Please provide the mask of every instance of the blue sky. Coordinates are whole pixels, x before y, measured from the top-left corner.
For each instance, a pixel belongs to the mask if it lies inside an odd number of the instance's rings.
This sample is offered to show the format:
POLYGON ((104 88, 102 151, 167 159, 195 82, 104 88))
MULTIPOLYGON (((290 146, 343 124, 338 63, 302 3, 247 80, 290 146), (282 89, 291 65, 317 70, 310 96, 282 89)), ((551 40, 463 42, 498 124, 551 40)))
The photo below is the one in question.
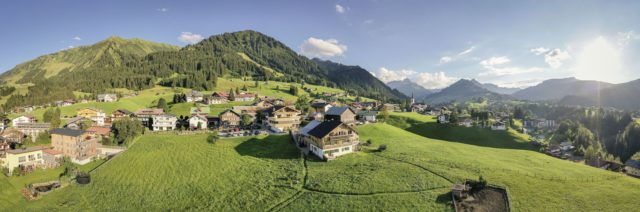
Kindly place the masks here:
POLYGON ((582 79, 595 79, 618 83, 640 78, 640 60, 636 59, 640 50, 640 1, 490 1, 385 1, 381 0, 341 1, 93 1, 24 1, 4 1, 0 9, 0 70, 4 71, 38 56, 67 48, 92 44, 113 35, 129 38, 135 37, 182 46, 211 35, 247 29, 256 30, 276 38, 301 54, 320 57, 352 65, 360 65, 385 81, 408 78, 428 88, 443 87, 461 78, 472 78, 507 86, 522 86, 531 85, 545 79, 572 76, 582 79))

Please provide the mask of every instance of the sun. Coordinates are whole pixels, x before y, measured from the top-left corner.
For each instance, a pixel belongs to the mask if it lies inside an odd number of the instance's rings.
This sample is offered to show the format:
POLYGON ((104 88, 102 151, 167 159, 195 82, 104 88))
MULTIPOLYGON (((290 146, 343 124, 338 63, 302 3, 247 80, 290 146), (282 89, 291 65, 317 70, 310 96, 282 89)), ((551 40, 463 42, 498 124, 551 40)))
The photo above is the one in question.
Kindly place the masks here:
POLYGON ((573 69, 576 78, 584 80, 596 80, 616 83, 625 81, 626 79, 623 72, 623 67, 621 50, 607 41, 604 37, 601 36, 586 44, 577 58, 576 65, 573 69))

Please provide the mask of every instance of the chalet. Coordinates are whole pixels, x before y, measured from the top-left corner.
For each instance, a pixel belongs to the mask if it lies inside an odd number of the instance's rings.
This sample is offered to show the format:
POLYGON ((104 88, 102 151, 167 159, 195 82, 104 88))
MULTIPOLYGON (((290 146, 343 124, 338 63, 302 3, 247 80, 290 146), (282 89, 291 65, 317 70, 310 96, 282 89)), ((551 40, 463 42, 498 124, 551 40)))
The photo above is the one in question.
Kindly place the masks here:
POLYGON ((300 111, 290 106, 275 106, 265 111, 268 122, 267 123, 269 129, 275 132, 296 131, 299 129, 301 121, 300 111))
MULTIPOLYGON (((76 101, 74 100, 64 100, 61 105, 62 106, 70 106, 76 103, 76 101)), ((86 100, 82 100, 83 102, 81 103, 85 103, 87 102, 86 100)))
POLYGON ((362 105, 363 109, 370 110, 375 109, 379 107, 379 103, 377 102, 361 102, 360 105, 362 105))
POLYGON ((123 109, 118 109, 113 112, 112 111, 111 118, 111 122, 113 122, 121 119, 125 117, 132 117, 134 114, 131 112, 127 110, 123 109))
POLYGON ((67 120, 67 125, 66 123, 65 128, 76 129, 76 130, 82 128, 82 124, 87 122, 90 123, 92 124, 90 125, 94 125, 94 121, 83 117, 75 117, 67 120))
POLYGON ((326 112, 325 116, 325 120, 333 120, 340 121, 347 124, 351 124, 355 122, 356 118, 356 112, 352 109, 348 107, 344 106, 346 107, 332 107, 326 112))
POLYGON ((491 130, 505 130, 507 129, 506 126, 505 122, 499 121, 494 123, 493 123, 491 127, 491 130))
POLYGON ((107 127, 93 126, 87 129, 86 132, 91 134, 96 135, 97 138, 106 138, 110 137, 111 128, 107 127))
POLYGON ((204 96, 201 92, 194 90, 193 90, 188 94, 186 96, 186 101, 189 102, 200 102, 204 100, 204 96))
POLYGON ((199 115, 206 116, 210 114, 210 107, 206 106, 207 107, 191 107, 190 112, 191 115, 199 115))
POLYGON ((640 160, 636 160, 630 159, 626 161, 624 171, 625 169, 626 174, 632 176, 636 177, 640 177, 640 160))
POLYGON ((411 112, 415 112, 422 113, 426 111, 429 106, 429 105, 422 103, 415 103, 411 105, 410 110, 411 112))
POLYGON ((177 117, 173 115, 167 114, 160 114, 162 115, 157 115, 152 117, 152 128, 150 128, 154 131, 158 131, 175 130, 177 122, 177 117))
POLYGON ((271 102, 266 100, 261 100, 252 105, 254 106, 259 110, 265 109, 268 108, 272 107, 275 105, 271 102))
POLYGON ((112 94, 108 93, 106 94, 98 94, 97 97, 97 102, 113 102, 117 101, 118 98, 116 94, 112 94))
POLYGON ((36 119, 32 116, 28 115, 24 115, 16 118, 12 119, 12 126, 17 126, 18 124, 25 123, 35 123, 36 121, 36 119))
POLYGON ((16 126, 13 127, 25 135, 31 137, 33 143, 35 141, 39 134, 49 130, 51 128, 51 124, 49 123, 21 123, 16 126))
POLYGON ((470 127, 472 127, 473 123, 473 120, 469 118, 466 118, 462 117, 464 118, 459 118, 460 121, 457 123, 461 126, 470 127))
POLYGON ((8 128, 8 129, 3 131, 0 133, 0 137, 5 141, 12 143, 21 143, 24 139, 26 135, 20 131, 14 128, 8 128))
POLYGON ((430 108, 424 111, 425 114, 434 116, 438 116, 442 115, 442 110, 439 108, 430 108))
POLYGON ((401 111, 401 108, 399 104, 395 104, 387 103, 385 104, 383 104, 381 108, 382 110, 386 110, 385 109, 389 111, 401 111))
POLYGON ((7 150, 4 157, 0 158, 2 162, 1 164, 4 168, 8 169, 9 173, 12 174, 13 170, 18 167, 33 169, 44 166, 43 152, 42 151, 47 148, 43 147, 37 146, 33 147, 19 149, 7 150))
MULTIPOLYGON (((260 99, 263 101, 265 101, 271 104, 271 106, 280 106, 285 105, 285 101, 281 99, 273 97, 268 97, 266 96, 260 99)), ((270 108, 270 106, 268 107, 265 105, 266 106, 262 108, 270 108)))
POLYGON ((234 129, 240 127, 240 116, 241 116, 238 112, 231 110, 227 109, 219 114, 218 119, 218 126, 220 130, 227 130, 234 129))
POLYGON ((526 120, 524 121, 524 125, 525 127, 536 128, 552 128, 556 126, 555 120, 549 120, 541 118, 539 119, 532 119, 526 120))
POLYGON ((333 105, 330 104, 326 102, 315 102, 317 103, 312 103, 311 106, 313 110, 313 112, 318 113, 325 114, 333 105))
POLYGON ((51 142, 54 148, 53 149, 61 152, 67 157, 71 158, 72 162, 79 164, 85 164, 90 162, 96 155, 97 140, 92 134, 82 130, 77 130, 65 128, 59 128, 51 130, 51 142))
POLYGON ((206 116, 195 114, 190 117, 188 121, 189 121, 189 128, 194 130, 197 129, 207 129, 208 127, 208 120, 206 116))
POLYGON ((229 94, 228 94, 224 92, 214 92, 212 95, 208 96, 204 99, 204 103, 209 105, 212 104, 224 104, 228 102, 229 94))
POLYGON ((139 120, 142 122, 143 126, 148 127, 146 128, 152 129, 152 125, 153 119, 155 116, 159 116, 164 114, 164 110, 163 109, 155 108, 148 108, 146 109, 141 109, 135 112, 134 111, 134 116, 139 120))
POLYGON ((241 102, 245 102, 254 101, 256 97, 256 94, 248 93, 242 93, 235 95, 234 101, 241 102))
POLYGON ((353 128, 346 124, 339 121, 326 121, 320 123, 316 122, 312 122, 316 126, 311 129, 306 129, 300 136, 304 145, 309 147, 310 152, 322 159, 326 159, 331 160, 338 156, 350 153, 356 150, 359 140, 358 133, 353 128))
POLYGON ((358 120, 358 121, 365 122, 376 122, 378 111, 364 110, 360 110, 362 111, 358 111, 356 116, 358 120))
POLYGON ((98 126, 103 126, 105 122, 106 115, 101 109, 93 108, 84 108, 77 111, 77 117, 83 117, 91 120, 98 126))

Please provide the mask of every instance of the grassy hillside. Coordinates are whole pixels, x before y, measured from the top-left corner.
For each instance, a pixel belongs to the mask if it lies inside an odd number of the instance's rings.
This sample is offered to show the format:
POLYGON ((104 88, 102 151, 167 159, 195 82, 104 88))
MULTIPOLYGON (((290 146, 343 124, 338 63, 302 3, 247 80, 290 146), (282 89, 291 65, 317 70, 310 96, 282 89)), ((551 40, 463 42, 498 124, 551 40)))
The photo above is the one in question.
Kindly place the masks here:
MULTIPOLYGON (((47 195, 40 200, 27 203, 13 199, 0 204, 6 208, 20 210, 81 210, 89 208, 106 211, 151 210, 219 210, 228 211, 249 210, 300 211, 304 210, 321 211, 333 210, 396 211, 410 210, 451 211, 450 187, 453 183, 482 176, 490 183, 507 186, 513 211, 634 211, 637 206, 633 197, 640 195, 640 180, 526 150, 485 147, 429 138, 386 124, 370 124, 358 127, 362 140, 373 140, 372 149, 384 143, 389 147, 384 153, 367 150, 344 156, 330 162, 321 162, 311 158, 305 162, 290 141, 289 136, 277 136, 224 139, 212 145, 205 142, 206 135, 181 136, 167 135, 145 135, 126 152, 96 170, 92 175, 92 184, 85 186, 73 186, 47 195)), ((491 141, 508 143, 507 138, 494 137, 491 141)), ((409 114, 417 122, 426 120, 409 114)), ((477 139, 488 143, 483 136, 477 139)))
POLYGON ((0 75, 0 79, 10 84, 22 84, 54 76, 64 70, 72 71, 90 67, 99 61, 106 61, 115 66, 120 66, 122 62, 122 58, 132 56, 143 56, 153 52, 177 50, 178 47, 166 44, 156 43, 139 39, 125 39, 115 36, 89 46, 83 46, 66 50, 51 54, 42 56, 30 61, 18 65, 14 68, 0 75))

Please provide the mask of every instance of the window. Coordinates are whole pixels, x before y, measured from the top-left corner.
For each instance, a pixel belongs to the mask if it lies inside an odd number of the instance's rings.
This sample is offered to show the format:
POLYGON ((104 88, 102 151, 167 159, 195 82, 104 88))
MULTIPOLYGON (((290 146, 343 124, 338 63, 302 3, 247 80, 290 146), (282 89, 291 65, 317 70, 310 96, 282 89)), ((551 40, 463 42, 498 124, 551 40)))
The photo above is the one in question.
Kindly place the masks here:
POLYGON ((38 153, 37 156, 38 159, 41 159, 42 157, 41 153, 38 153))
POLYGON ((28 156, 29 160, 30 161, 34 161, 35 159, 35 155, 30 155, 28 156))
POLYGON ((349 151, 350 149, 350 147, 346 147, 342 148, 342 151, 349 151))

